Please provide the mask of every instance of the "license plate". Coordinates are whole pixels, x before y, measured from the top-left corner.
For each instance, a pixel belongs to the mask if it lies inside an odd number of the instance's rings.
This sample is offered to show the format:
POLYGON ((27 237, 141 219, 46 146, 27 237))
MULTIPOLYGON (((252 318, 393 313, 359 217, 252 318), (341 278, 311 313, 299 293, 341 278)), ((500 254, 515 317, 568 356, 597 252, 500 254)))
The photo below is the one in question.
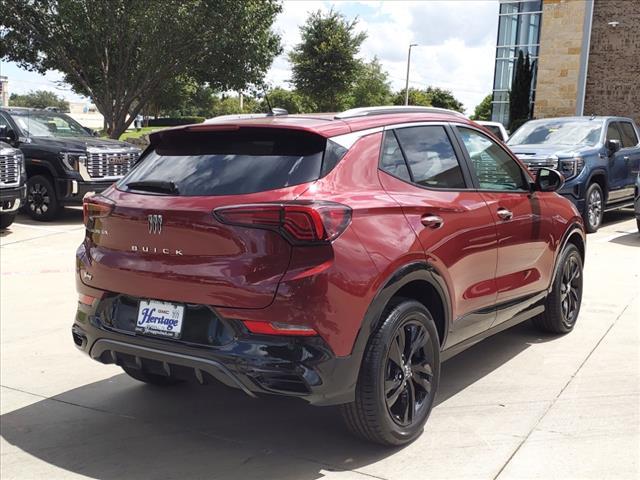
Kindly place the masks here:
POLYGON ((135 331, 143 334, 159 336, 176 339, 180 338, 184 314, 184 306, 166 302, 151 300, 140 300, 139 307, 135 331))

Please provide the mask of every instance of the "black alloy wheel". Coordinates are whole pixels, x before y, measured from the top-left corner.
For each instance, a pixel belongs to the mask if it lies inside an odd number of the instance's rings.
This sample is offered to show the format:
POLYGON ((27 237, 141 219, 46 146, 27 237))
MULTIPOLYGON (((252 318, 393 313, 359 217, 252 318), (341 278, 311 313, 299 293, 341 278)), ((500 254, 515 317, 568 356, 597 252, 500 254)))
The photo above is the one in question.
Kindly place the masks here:
POLYGON ((385 400, 388 412, 393 420, 401 426, 405 427, 410 425, 416 417, 420 417, 423 411, 428 405, 427 401, 432 392, 434 355, 432 344, 429 340, 429 334, 423 324, 418 321, 409 321, 399 327, 389 349, 385 371, 385 400))
POLYGON ((564 334, 569 332, 574 328, 580 311, 583 289, 583 258, 576 245, 569 243, 561 253, 558 262, 558 269, 552 287, 545 301, 545 312, 532 320, 541 331, 557 334, 564 334))
POLYGON ((420 435, 432 409, 437 391, 440 373, 440 342, 435 322, 429 310, 419 301, 402 298, 392 300, 381 316, 379 326, 369 339, 361 364, 354 401, 341 406, 343 417, 348 428, 356 435, 366 440, 387 446, 396 446, 409 443, 420 435))
POLYGON ((582 284, 582 276, 580 259, 575 256, 569 256, 565 261, 563 268, 560 289, 560 296, 562 316, 564 323, 569 326, 575 323, 580 308, 582 284))

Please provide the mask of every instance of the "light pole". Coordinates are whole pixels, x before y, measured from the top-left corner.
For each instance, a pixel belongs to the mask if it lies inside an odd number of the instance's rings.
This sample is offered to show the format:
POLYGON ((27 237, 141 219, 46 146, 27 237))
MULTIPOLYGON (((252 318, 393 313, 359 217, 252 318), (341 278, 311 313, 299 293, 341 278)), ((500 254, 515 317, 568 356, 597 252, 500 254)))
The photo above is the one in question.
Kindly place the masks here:
POLYGON ((408 105, 409 93, 409 75, 410 69, 411 51, 412 47, 419 45, 417 44, 410 44, 409 47, 408 51, 407 66, 406 81, 405 92, 405 100, 404 105, 406 106, 408 105))

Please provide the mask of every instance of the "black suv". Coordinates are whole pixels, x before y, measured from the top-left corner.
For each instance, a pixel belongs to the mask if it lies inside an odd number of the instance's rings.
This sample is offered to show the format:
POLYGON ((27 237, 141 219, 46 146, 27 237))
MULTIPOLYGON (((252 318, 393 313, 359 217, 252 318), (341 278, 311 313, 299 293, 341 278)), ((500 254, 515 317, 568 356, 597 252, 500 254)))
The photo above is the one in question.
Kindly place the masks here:
POLYGON ((26 189, 25 183, 26 177, 24 162, 24 158, 20 150, 16 149, 5 143, 0 141, 0 229, 4 230, 13 223, 17 211, 24 200, 26 189))
POLYGON ((84 194, 90 191, 100 192, 125 175, 138 159, 140 150, 124 142, 96 137, 93 131, 84 127, 67 115, 49 110, 18 108, 2 108, 0 112, 0 140, 22 150, 25 158, 27 178, 27 192, 24 209, 33 219, 45 221, 54 219, 64 205, 81 204, 84 194))

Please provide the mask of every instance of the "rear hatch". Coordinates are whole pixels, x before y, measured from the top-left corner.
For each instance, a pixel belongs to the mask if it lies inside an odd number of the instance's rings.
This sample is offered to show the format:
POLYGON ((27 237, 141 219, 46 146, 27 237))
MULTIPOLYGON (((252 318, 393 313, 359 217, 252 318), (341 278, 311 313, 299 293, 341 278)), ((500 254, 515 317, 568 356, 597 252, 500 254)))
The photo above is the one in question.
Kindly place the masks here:
POLYGON ((239 308, 263 308, 270 304, 291 257, 292 245, 277 231, 222 224, 213 213, 214 209, 225 206, 294 200, 321 176, 327 139, 301 130, 236 128, 229 131, 204 132, 174 131, 163 135, 156 145, 152 145, 132 172, 105 193, 106 200, 97 200, 109 206, 110 213, 88 220, 86 246, 88 264, 81 280, 92 287, 144 298, 239 308))

